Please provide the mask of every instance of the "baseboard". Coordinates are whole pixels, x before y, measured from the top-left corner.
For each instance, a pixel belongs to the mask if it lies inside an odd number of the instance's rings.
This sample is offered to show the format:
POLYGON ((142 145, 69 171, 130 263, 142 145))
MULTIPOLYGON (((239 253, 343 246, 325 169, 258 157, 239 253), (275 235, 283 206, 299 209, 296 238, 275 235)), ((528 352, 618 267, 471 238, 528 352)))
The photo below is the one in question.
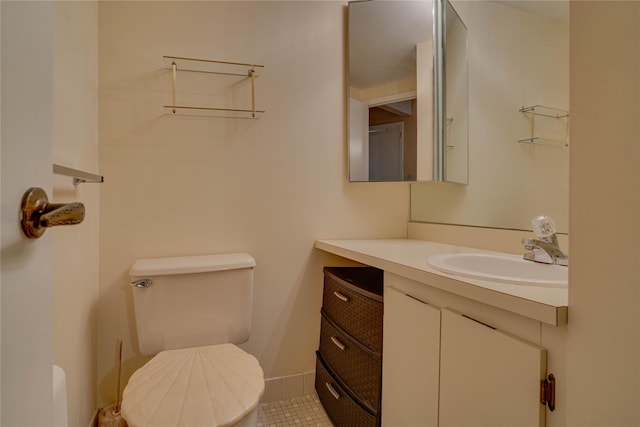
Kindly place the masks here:
POLYGON ((313 393, 315 389, 315 371, 306 372, 287 376, 265 379, 265 392, 261 399, 261 403, 265 403, 288 399, 313 393))

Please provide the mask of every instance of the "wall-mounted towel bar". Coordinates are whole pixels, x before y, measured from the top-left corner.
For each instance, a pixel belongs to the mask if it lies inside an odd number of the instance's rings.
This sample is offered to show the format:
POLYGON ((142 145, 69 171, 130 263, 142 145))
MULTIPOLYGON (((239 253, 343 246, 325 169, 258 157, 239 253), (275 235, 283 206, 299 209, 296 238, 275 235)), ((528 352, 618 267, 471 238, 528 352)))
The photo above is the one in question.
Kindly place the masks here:
POLYGON ((266 111, 256 109, 255 92, 255 80, 264 68, 264 65, 256 64, 181 57, 171 56, 163 56, 164 66, 171 70, 172 82, 172 101, 171 105, 164 105, 165 112, 172 115, 190 115, 235 118, 246 118, 255 119, 260 118, 266 111), (251 109, 217 108, 179 104, 176 100, 177 82, 176 84, 178 71, 196 72, 214 74, 219 74, 235 76, 240 76, 245 79, 249 79, 251 84, 251 109))
POLYGON ((171 69, 174 63, 179 70, 187 71, 200 72, 215 74, 223 74, 241 76, 246 77, 251 70, 255 73, 255 77, 259 76, 260 72, 264 69, 264 65, 258 64, 223 61, 173 56, 165 56, 163 58, 165 68, 171 69))
POLYGON ((69 176, 73 178, 73 185, 77 185, 81 183, 104 183, 104 177, 100 175, 93 174, 59 165, 53 163, 53 173, 60 175, 69 176))

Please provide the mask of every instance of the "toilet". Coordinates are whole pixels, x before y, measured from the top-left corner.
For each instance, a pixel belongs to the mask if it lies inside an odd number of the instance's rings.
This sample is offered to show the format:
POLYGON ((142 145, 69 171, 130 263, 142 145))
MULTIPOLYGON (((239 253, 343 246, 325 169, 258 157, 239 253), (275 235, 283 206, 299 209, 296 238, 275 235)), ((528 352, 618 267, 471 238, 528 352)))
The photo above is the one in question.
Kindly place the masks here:
POLYGON ((257 425, 257 405, 264 391, 264 379, 263 372, 256 358, 234 345, 247 341, 250 332, 253 294, 253 270, 256 264, 250 255, 242 253, 137 260, 130 269, 131 283, 139 347, 142 354, 155 356, 132 375, 123 393, 121 412, 129 427, 152 426, 156 427, 253 426, 257 425))

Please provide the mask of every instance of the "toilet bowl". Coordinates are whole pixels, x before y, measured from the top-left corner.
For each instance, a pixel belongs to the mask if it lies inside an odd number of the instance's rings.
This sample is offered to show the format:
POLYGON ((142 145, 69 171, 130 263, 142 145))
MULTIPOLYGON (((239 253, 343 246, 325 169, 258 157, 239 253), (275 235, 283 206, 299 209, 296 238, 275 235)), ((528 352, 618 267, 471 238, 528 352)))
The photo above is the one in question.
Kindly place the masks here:
POLYGON ((264 391, 263 372, 256 358, 235 345, 248 340, 251 318, 254 259, 246 253, 217 255, 137 260, 130 270, 139 347, 142 353, 155 356, 131 376, 123 394, 122 415, 130 427, 155 426, 255 426, 257 422, 257 405, 264 391))

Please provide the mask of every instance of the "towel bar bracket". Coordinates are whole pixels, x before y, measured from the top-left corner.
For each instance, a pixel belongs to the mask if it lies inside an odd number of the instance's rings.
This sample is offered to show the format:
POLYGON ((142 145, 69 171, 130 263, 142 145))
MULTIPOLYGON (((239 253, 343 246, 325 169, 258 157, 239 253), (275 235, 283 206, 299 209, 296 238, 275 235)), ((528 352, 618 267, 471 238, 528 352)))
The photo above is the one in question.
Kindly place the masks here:
POLYGON ((72 181, 74 186, 83 183, 104 183, 104 177, 100 175, 93 174, 59 165, 53 163, 53 173, 56 174, 72 177, 72 181))

